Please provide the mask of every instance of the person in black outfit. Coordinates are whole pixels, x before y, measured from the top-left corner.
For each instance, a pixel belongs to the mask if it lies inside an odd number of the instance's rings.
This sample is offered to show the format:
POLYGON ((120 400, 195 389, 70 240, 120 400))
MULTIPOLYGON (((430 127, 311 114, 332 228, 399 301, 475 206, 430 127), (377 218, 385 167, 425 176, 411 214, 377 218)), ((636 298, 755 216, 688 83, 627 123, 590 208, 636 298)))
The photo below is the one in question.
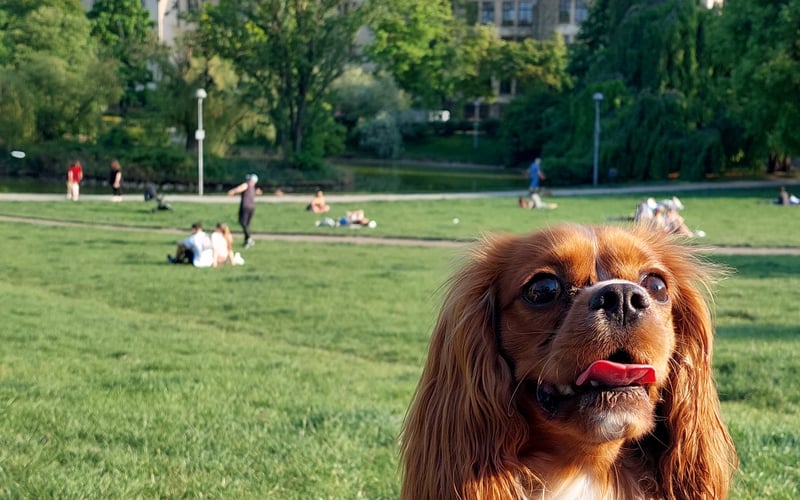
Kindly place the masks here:
POLYGON ((122 199, 122 190, 121 192, 122 183, 121 164, 116 160, 111 161, 111 167, 109 171, 109 183, 112 189, 112 201, 116 202, 120 202, 122 199))
POLYGON ((255 243, 251 235, 249 227, 255 211, 255 195, 262 195, 262 190, 256 187, 259 177, 255 174, 250 174, 246 176, 246 181, 228 191, 228 196, 233 196, 237 194, 241 194, 241 200, 239 210, 238 219, 244 233, 245 243, 243 248, 251 248, 255 243))

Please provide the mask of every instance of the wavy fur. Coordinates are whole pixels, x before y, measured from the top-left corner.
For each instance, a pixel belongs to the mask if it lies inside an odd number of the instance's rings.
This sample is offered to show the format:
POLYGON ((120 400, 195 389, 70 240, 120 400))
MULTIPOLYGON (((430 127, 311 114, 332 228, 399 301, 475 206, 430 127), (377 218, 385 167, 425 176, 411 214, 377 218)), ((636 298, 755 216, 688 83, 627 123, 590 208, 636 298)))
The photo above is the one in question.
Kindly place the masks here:
POLYGON ((718 400, 711 374, 713 331, 706 290, 714 271, 687 248, 643 230, 606 227, 560 226, 525 237, 498 236, 478 244, 465 266, 453 277, 431 339, 428 357, 402 432, 401 453, 403 472, 402 499, 624 498, 725 498, 737 456, 720 416, 718 400), (585 367, 574 360, 607 356, 612 349, 627 351, 654 364, 660 380, 630 406, 601 406, 606 413, 595 413, 595 406, 575 412, 559 408, 550 415, 536 402, 534 387, 550 378, 562 385, 585 367), (669 303, 649 315, 641 329, 628 326, 619 331, 595 324, 582 305, 589 286, 606 278, 636 281, 655 268, 669 289, 669 303), (534 307, 520 298, 525 285, 542 273, 557 276, 563 284, 576 287, 570 299, 534 307), (617 419, 632 425, 615 425, 617 419))

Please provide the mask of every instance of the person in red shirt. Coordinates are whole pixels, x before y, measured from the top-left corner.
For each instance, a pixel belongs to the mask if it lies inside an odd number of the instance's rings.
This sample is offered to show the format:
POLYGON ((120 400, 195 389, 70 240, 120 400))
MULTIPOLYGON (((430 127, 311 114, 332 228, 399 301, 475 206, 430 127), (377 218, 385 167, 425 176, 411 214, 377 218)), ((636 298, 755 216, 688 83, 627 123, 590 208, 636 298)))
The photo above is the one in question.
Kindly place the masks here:
POLYGON ((78 202, 80 191, 80 183, 83 177, 82 164, 78 161, 75 162, 69 166, 67 173, 67 198, 78 202))

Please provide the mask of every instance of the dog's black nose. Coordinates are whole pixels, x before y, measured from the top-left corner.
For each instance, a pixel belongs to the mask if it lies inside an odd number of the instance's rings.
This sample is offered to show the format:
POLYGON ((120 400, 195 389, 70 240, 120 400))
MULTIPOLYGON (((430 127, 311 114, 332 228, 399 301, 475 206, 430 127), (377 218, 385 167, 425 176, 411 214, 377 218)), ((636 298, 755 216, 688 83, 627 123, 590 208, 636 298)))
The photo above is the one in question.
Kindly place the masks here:
POLYGON ((592 310, 604 311, 609 319, 621 325, 632 324, 636 322, 650 305, 649 297, 644 289, 632 283, 624 283, 614 282, 601 287, 590 299, 589 306, 592 310))

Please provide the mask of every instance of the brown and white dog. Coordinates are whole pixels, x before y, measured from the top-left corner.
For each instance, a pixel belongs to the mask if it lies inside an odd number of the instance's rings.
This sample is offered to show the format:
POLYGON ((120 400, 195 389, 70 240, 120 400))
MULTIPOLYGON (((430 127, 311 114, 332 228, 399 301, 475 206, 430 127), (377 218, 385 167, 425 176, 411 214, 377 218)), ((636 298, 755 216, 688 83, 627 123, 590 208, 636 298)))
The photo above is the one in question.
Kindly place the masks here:
POLYGON ((477 247, 465 267, 453 277, 431 340, 428 358, 401 436, 404 499, 724 499, 738 458, 721 418, 711 367, 713 329, 705 291, 715 271, 696 256, 696 252, 663 235, 642 228, 594 227, 563 225, 527 236, 501 236, 486 240, 477 247))

